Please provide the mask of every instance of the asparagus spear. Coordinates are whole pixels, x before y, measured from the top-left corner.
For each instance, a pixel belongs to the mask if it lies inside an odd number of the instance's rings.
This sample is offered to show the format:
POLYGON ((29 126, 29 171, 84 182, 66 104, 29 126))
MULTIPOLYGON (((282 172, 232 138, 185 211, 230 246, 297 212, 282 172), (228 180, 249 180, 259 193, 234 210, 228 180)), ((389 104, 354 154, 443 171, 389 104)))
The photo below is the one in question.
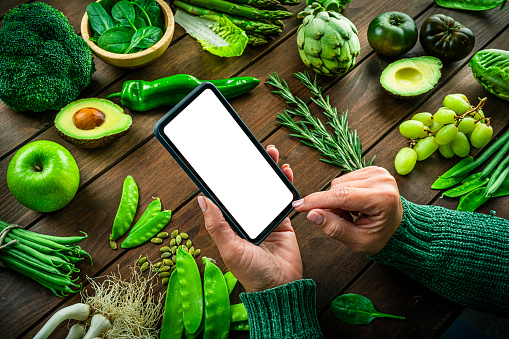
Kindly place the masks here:
POLYGON ((247 5, 252 6, 258 8, 269 8, 280 4, 281 3, 277 0, 229 0, 234 3, 247 5))
POLYGON ((196 15, 218 15, 227 17, 234 24, 238 27, 248 32, 253 32, 265 34, 274 34, 282 32, 282 28, 276 25, 271 24, 262 22, 249 20, 242 18, 232 16, 222 13, 214 12, 214 11, 196 6, 178 0, 173 2, 173 5, 191 14, 196 15))
POLYGON ((183 0, 190 4, 225 13, 239 16, 247 18, 258 19, 265 19, 270 21, 289 18, 294 14, 287 11, 275 11, 259 10, 255 8, 236 4, 221 0, 183 0))
POLYGON ((300 4, 300 0, 279 0, 279 1, 282 5, 286 5, 293 6, 300 4))
POLYGON ((248 42, 249 45, 257 46, 262 45, 268 43, 268 42, 263 35, 254 34, 250 33, 247 33, 248 39, 249 39, 248 42))

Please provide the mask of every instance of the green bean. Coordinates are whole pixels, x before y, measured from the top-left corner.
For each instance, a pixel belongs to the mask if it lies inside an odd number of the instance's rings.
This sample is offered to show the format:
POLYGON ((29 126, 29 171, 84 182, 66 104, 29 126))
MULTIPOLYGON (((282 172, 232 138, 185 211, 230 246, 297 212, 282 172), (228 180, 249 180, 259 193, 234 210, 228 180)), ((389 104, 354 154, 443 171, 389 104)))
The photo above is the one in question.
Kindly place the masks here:
POLYGON ((492 176, 492 178, 488 183, 485 194, 488 197, 493 195, 503 183, 505 181, 509 174, 509 156, 507 156, 499 165, 496 169, 492 176))
MULTIPOLYGON (((467 157, 458 162, 457 164, 447 171, 434 182, 431 187, 433 189, 445 189, 453 186, 460 182, 464 177, 458 180, 458 178, 446 178, 449 174, 461 169, 473 163, 473 157, 467 157)), ((469 174, 467 173, 465 177, 469 174)))
MULTIPOLYGON (((79 231, 85 235, 83 236, 78 236, 62 237, 54 236, 43 234, 36 233, 37 235, 41 237, 52 241, 63 245, 74 244, 78 243, 86 239, 88 236, 85 232, 79 231)), ((30 231, 22 229, 19 229, 29 233, 30 231)))
POLYGON ((470 164, 455 171, 450 173, 445 173, 440 177, 445 179, 446 178, 458 177, 467 173, 479 166, 507 142, 509 142, 509 132, 506 132, 503 136, 496 141, 478 157, 475 161, 470 164))
POLYGON ((20 228, 15 228, 10 231, 10 232, 18 238, 22 238, 28 240, 30 240, 51 249, 56 250, 64 250, 68 249, 68 247, 61 244, 55 242, 49 239, 44 238, 40 237, 36 234, 31 232, 25 232, 20 228))
POLYGON ((203 339, 223 339, 228 338, 230 327, 230 305, 228 289, 226 282, 220 269, 207 258, 202 258, 205 265, 204 278, 204 330, 203 339))
POLYGON ((229 294, 231 294, 234 288, 238 281, 231 271, 229 271, 224 274, 224 278, 226 282, 228 289, 229 294))
MULTIPOLYGON (((41 254, 41 253, 21 243, 17 242, 9 246, 11 246, 20 250, 26 253, 27 254, 32 256, 36 258, 49 265, 56 266, 57 263, 54 263, 50 258, 50 256, 41 254)), ((13 239, 7 236, 5 238, 6 240, 11 239, 13 239)))
POLYGON ((486 187, 481 187, 474 190, 466 195, 462 196, 458 205, 457 210, 462 211, 467 211, 472 212, 474 211, 488 200, 490 198, 485 196, 486 187))
MULTIPOLYGON (((485 185, 491 179, 487 178, 485 178, 481 180, 477 179, 473 179, 472 181, 466 182, 461 185, 447 191, 443 193, 443 196, 450 197, 459 197, 464 195, 467 194, 475 189, 485 185)), ((480 173, 476 173, 479 174, 480 176, 480 173)))
POLYGON ((9 241, 15 239, 17 239, 19 243, 20 243, 27 246, 32 248, 40 252, 48 254, 55 254, 56 256, 57 251, 53 249, 35 242, 29 239, 18 237, 15 238, 10 236, 11 235, 7 235, 6 234, 5 239, 9 241))
POLYGON ((135 224, 132 228, 130 232, 134 232, 145 225, 148 221, 154 217, 160 212, 161 212, 161 203, 160 198, 157 198, 149 204, 140 218, 135 224))
POLYGON ((122 242, 121 247, 124 248, 130 248, 138 246, 144 243, 149 240, 155 235, 163 228, 167 225, 171 218, 171 211, 161 211, 154 217, 142 226, 135 232, 130 232, 126 239, 122 242))
POLYGON ((236 331, 249 331, 249 325, 248 321, 241 321, 243 322, 239 322, 231 323, 230 329, 236 331))
POLYGON ((202 320, 203 312, 203 292, 200 274, 198 267, 194 258, 189 253, 185 252, 179 247, 177 251, 176 264, 181 292, 184 327, 187 332, 191 334, 195 333, 199 328, 202 320))
POLYGON ((239 322, 248 320, 247 310, 246 309, 244 304, 242 303, 237 303, 239 304, 234 304, 230 306, 230 322, 239 322))
POLYGON ((490 172, 495 169, 502 159, 507 153, 509 150, 509 142, 508 140, 498 152, 496 155, 488 164, 483 170, 480 175, 480 179, 484 178, 489 176, 490 172))
MULTIPOLYGON (((37 260, 23 252, 16 249, 12 249, 6 253, 0 253, 0 261, 3 256, 8 256, 14 259, 16 259, 23 262, 28 265, 32 266, 32 267, 41 269, 49 273, 58 274, 63 274, 58 269, 53 266, 47 264, 37 260)), ((71 273, 73 272, 69 272, 69 274, 71 273)))
POLYGON ((136 211, 138 203, 138 198, 139 194, 137 185, 133 178, 129 174, 124 181, 121 199, 114 221, 112 229, 112 232, 110 236, 110 240, 115 240, 119 238, 125 234, 128 230, 130 226, 133 221, 136 211))

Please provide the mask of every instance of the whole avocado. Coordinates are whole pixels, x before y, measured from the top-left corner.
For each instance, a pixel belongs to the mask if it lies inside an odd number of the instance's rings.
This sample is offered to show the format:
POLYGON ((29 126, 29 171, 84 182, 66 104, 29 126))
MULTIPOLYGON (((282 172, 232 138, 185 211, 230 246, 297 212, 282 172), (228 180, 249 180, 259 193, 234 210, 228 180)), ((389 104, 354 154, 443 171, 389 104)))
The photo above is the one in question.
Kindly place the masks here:
POLYGON ((44 3, 34 2, 15 7, 6 14, 3 20, 3 27, 0 31, 0 99, 7 105, 18 111, 34 111, 57 110, 74 100, 85 87, 90 83, 92 75, 95 70, 92 54, 85 41, 75 33, 67 18, 59 11, 44 3))

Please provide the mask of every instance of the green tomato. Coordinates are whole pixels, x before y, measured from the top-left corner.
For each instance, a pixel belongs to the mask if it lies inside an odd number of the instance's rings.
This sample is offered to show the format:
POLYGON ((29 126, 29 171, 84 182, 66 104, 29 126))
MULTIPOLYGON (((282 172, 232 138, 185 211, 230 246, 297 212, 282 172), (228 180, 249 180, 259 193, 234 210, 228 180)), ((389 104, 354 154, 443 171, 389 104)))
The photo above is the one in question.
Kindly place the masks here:
POLYGON ((411 17, 404 13, 392 11, 384 13, 372 20, 368 28, 367 35, 370 46, 379 54, 389 56, 397 56, 402 55, 411 50, 416 43, 418 38, 418 30, 415 22, 411 17))
POLYGON ((60 209, 69 203, 73 198, 78 190, 80 178, 79 171, 77 164, 70 152, 62 146, 52 141, 40 140, 29 143, 19 149, 10 162, 7 172, 7 183, 10 190, 14 197, 22 204, 28 208, 40 212, 51 212, 60 209))

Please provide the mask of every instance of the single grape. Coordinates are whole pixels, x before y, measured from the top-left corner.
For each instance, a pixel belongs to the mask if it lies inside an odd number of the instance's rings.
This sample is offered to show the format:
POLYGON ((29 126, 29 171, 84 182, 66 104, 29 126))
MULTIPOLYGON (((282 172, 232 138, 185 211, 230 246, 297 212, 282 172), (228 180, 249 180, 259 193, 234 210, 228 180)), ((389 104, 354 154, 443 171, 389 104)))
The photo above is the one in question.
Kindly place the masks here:
POLYGON ((468 111, 470 107, 469 103, 460 96, 456 94, 450 94, 445 97, 443 101, 443 105, 454 111, 457 115, 461 115, 468 111))
POLYGON ((431 126, 430 125, 430 129, 432 132, 436 132, 443 127, 443 124, 440 124, 435 121, 434 120, 431 126))
POLYGON ((424 130, 418 138, 419 139, 421 139, 426 137, 430 134, 428 132, 429 130, 425 128, 424 130))
POLYGON ((435 142, 440 145, 443 145, 448 143, 452 141, 456 135, 458 131, 458 128, 453 124, 449 124, 444 126, 436 133, 435 140, 435 142))
POLYGON ((432 124, 433 120, 433 116, 431 113, 425 112, 421 112, 423 113, 418 113, 413 116, 412 119, 412 120, 416 120, 422 122, 424 126, 429 126, 432 124))
POLYGON ((469 102, 469 101, 466 95, 458 93, 457 94, 453 94, 459 96, 464 100, 467 102, 469 102))
POLYGON ((472 132, 470 136, 470 141, 473 147, 477 148, 481 148, 487 145, 491 139, 492 135, 493 135, 493 131, 492 127, 482 123, 477 123, 475 128, 472 132))
POLYGON ((437 111, 433 117, 433 120, 438 123, 443 125, 445 124, 449 124, 455 122, 456 114, 454 111, 447 109, 443 109, 445 110, 441 110, 437 111))
POLYGON ((474 115, 474 117, 473 117, 475 121, 479 121, 478 120, 482 123, 485 123, 485 120, 481 118, 483 118, 485 117, 484 113, 482 109, 479 109, 474 115))
POLYGON ((461 157, 467 157, 470 152, 470 144, 467 137, 466 137, 464 133, 460 132, 458 132, 455 137, 451 142, 450 144, 453 152, 457 155, 461 157))
POLYGON ((408 120, 404 122, 399 126, 399 130, 402 135, 406 137, 411 139, 415 139, 419 137, 423 132, 424 130, 424 126, 422 122, 415 120, 408 120))
POLYGON ((439 152, 446 158, 452 158, 455 154, 452 149, 451 144, 452 143, 447 143, 449 144, 441 145, 439 147, 439 152))
POLYGON ((465 134, 469 133, 474 130, 475 126, 475 122, 474 118, 468 117, 466 117, 462 119, 458 125, 458 131, 463 133, 465 134))
POLYGON ((414 149, 409 147, 405 147, 400 150, 396 156, 394 162, 395 168, 398 174, 403 175, 410 173, 413 169, 416 163, 417 159, 417 154, 414 149))
POLYGON ((417 154, 417 160, 420 161, 424 160, 427 158, 436 151, 439 147, 439 146, 435 141, 435 137, 431 136, 419 140, 414 147, 414 149, 417 154))

